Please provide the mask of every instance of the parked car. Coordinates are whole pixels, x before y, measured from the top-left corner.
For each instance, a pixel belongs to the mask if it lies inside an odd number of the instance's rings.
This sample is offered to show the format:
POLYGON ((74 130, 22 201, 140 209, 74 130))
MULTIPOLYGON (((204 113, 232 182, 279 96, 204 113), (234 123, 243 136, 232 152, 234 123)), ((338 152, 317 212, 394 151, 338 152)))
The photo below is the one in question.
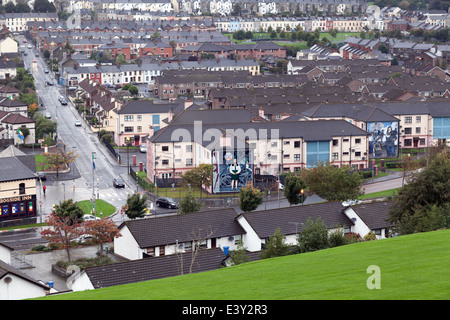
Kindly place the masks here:
POLYGON ((147 151, 147 145, 141 145, 140 148, 140 152, 142 153, 146 153, 147 151))
POLYGON ((33 48, 32 47, 31 43, 30 45, 29 43, 27 47, 29 48, 27 49, 29 49, 33 48))
POLYGON ((45 118, 50 119, 51 119, 51 114, 48 112, 45 113, 45 118))
POLYGON ((47 180, 46 174, 43 172, 37 172, 37 179, 43 181, 47 180))
POLYGON ((64 98, 60 100, 60 103, 63 105, 67 105, 67 100, 64 98))
POLYGON ((84 215, 83 218, 84 221, 91 221, 100 220, 100 218, 92 215, 84 215))
POLYGON ((117 188, 125 188, 125 184, 123 180, 119 177, 113 179, 113 186, 117 188))
POLYGON ((81 126, 82 125, 80 120, 75 120, 75 126, 81 126))
POLYGON ((46 66, 44 69, 44 73, 49 73, 49 70, 46 66))
POLYGON ((159 197, 156 201, 156 206, 169 208, 170 209, 178 209, 178 204, 171 198, 163 197, 159 197))
POLYGON ((49 79, 51 80, 46 80, 46 84, 49 86, 53 86, 54 84, 53 80, 49 79))
POLYGON ((78 243, 86 243, 86 242, 91 240, 93 239, 92 235, 86 234, 84 234, 82 235, 77 238, 73 240, 73 242, 78 243))

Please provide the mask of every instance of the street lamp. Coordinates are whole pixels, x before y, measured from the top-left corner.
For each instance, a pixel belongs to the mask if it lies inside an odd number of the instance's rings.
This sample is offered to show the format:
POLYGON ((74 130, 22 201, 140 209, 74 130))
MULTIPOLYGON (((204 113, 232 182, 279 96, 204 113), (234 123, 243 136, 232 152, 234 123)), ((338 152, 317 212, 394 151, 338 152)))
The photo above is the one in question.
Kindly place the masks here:
POLYGON ((304 190, 303 187, 300 191, 300 194, 302 206, 303 206, 304 202, 304 190))

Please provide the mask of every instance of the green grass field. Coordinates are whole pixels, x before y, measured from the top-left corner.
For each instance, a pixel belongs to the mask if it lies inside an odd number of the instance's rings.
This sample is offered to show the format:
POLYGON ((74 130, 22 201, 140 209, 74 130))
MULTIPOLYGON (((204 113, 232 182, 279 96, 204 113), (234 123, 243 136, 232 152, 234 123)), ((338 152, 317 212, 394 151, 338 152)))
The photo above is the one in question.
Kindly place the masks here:
MULTIPOLYGON (((107 217, 113 214, 117 210, 114 206, 103 200, 97 198, 96 203, 98 215, 96 216, 99 216, 101 211, 103 217, 107 217)), ((86 214, 91 214, 92 205, 90 201, 91 200, 84 200, 82 201, 77 202, 77 203, 84 212, 86 214)))
POLYGON ((450 298, 448 268, 450 257, 450 230, 444 230, 360 243, 308 253, 257 261, 212 271, 95 290, 52 296, 43 299, 103 300, 128 299, 144 300, 148 299, 161 300, 294 300, 322 299, 329 300, 394 300, 439 299, 446 300, 450 298), (368 269, 372 264, 379 267, 380 289, 368 289, 367 283, 372 274, 368 269))

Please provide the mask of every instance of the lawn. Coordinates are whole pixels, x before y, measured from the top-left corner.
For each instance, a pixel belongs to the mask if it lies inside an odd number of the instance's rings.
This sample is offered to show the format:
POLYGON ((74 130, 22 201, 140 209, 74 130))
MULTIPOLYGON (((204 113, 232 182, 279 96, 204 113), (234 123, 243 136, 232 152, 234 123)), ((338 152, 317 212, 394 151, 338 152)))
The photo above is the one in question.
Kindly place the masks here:
MULTIPOLYGON (((98 215, 99 217, 101 212, 103 217, 107 217, 111 215, 116 212, 117 209, 112 205, 105 201, 97 198, 96 203, 98 215)), ((77 202, 77 203, 84 212, 86 214, 91 214, 92 205, 90 201, 91 200, 83 200, 85 201, 81 201, 77 202)))
POLYGON ((358 199, 362 200, 366 199, 377 198, 386 197, 396 195, 401 188, 394 188, 396 189, 385 190, 377 192, 366 194, 359 196, 358 199))
POLYGON ((47 160, 45 155, 35 155, 36 172, 45 170, 46 169, 50 168, 50 165, 47 164, 47 160))
POLYGON ((308 300, 312 299, 337 300, 446 300, 450 299, 448 268, 448 262, 450 258, 450 229, 391 238, 383 240, 365 242, 313 252, 252 262, 202 273, 186 275, 107 288, 47 297, 41 299, 70 300, 83 299, 87 300, 106 299, 203 300, 308 300), (378 266, 381 289, 369 289, 367 285, 369 278, 374 275, 368 271, 370 266, 378 266))

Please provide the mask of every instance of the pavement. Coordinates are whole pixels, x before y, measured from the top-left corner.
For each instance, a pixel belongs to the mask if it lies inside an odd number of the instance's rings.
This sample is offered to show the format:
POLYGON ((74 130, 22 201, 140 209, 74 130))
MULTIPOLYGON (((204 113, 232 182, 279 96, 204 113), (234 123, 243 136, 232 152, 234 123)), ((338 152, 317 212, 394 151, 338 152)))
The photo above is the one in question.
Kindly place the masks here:
MULTIPOLYGON (((25 256, 27 263, 34 267, 21 269, 21 271, 32 277, 34 279, 45 283, 49 282, 53 282, 53 288, 59 292, 62 292, 70 290, 67 284, 67 279, 52 272, 52 265, 59 261, 67 261, 67 254, 65 250, 55 250, 46 252, 29 254, 25 256)), ((73 261, 79 258, 95 258, 99 249, 98 245, 92 246, 82 246, 70 249, 71 261, 73 261)), ((113 259, 113 261, 118 262, 123 261, 123 260, 110 253, 104 253, 113 259)))

